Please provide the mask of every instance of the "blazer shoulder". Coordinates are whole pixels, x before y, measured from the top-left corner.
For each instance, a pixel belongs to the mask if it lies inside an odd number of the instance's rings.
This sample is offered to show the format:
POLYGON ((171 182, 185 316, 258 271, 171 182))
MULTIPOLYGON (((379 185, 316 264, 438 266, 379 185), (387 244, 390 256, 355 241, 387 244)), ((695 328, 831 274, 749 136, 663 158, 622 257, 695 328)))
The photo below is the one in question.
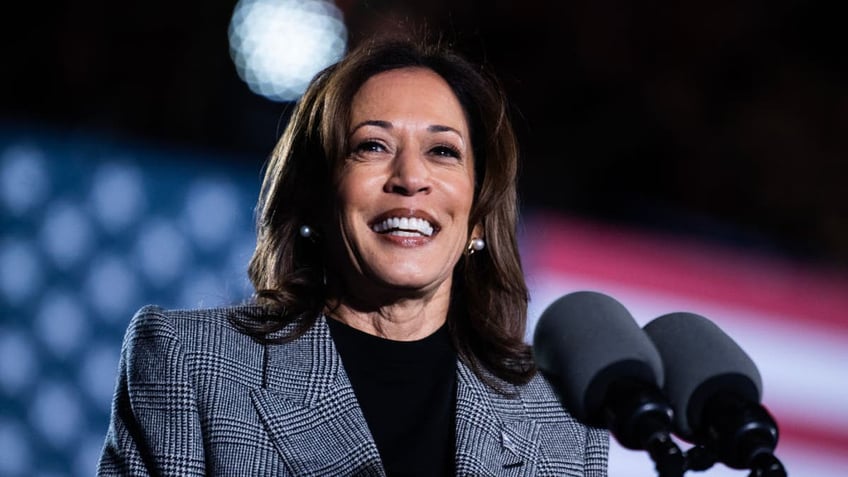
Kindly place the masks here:
POLYGON ((578 424, 578 422, 564 404, 558 392, 548 379, 541 372, 537 372, 526 384, 517 387, 523 403, 526 407, 528 414, 535 418, 550 419, 557 421, 561 420, 578 424))
POLYGON ((533 377, 524 385, 520 387, 522 394, 539 399, 552 400, 559 401, 559 396, 555 389, 547 377, 538 370, 533 377))
POLYGON ((259 318, 268 313, 264 308, 256 305, 240 305, 225 307, 186 309, 167 309, 155 304, 147 304, 136 311, 130 322, 130 327, 145 329, 172 328, 177 331, 186 328, 192 328, 192 331, 198 331, 197 328, 210 329, 220 329, 243 334, 234 323, 239 321, 259 318))
POLYGON ((197 356, 210 355, 235 360, 261 361, 262 344, 239 329, 234 322, 259 317, 265 312, 264 308, 252 305, 241 305, 226 307, 187 309, 166 309, 153 303, 142 307, 135 313, 130 322, 125 337, 125 346, 134 347, 134 344, 155 344, 171 346, 176 345, 185 353, 197 356))

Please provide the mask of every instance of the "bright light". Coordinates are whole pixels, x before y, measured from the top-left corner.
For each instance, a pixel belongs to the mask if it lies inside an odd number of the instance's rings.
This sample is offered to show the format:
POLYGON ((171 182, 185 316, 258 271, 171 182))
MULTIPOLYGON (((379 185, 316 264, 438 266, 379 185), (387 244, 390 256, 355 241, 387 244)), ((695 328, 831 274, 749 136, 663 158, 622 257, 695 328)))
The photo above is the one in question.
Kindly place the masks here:
POLYGON ((27 145, 11 145, 0 153, 0 206, 4 206, 7 211, 17 215, 23 215, 42 203, 50 191, 47 172, 45 168, 45 154, 38 148, 27 145))
POLYGON ((346 50, 347 33, 340 10, 331 2, 324 0, 240 0, 235 7, 229 28, 230 51, 238 73, 253 92, 275 101, 295 101, 304 91, 309 81, 323 68, 339 60, 346 50))

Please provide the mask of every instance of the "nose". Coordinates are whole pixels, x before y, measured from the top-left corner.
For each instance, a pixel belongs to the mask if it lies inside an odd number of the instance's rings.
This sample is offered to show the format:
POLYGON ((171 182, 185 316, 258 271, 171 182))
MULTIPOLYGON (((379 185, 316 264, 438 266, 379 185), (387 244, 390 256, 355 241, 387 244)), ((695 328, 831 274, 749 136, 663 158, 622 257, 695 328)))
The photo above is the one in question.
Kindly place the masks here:
POLYGON ((431 189, 430 176, 430 170, 427 163, 427 159, 416 152, 406 150, 402 150, 392 159, 391 166, 391 171, 389 177, 384 186, 384 191, 388 193, 394 193, 408 196, 412 196, 421 193, 429 193, 431 189))

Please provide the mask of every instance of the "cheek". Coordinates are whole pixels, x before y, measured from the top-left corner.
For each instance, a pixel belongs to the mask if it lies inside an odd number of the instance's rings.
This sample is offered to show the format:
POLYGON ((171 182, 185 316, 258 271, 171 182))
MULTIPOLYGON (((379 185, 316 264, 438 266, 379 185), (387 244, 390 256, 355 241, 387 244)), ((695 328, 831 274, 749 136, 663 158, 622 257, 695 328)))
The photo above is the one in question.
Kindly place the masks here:
POLYGON ((473 204, 474 194, 474 188, 473 179, 464 177, 460 180, 453 180, 447 185, 449 192, 449 196, 457 211, 463 215, 467 216, 469 215, 473 204))
POLYGON ((369 178, 353 171, 343 173, 337 182, 336 191, 336 201, 335 208, 343 215, 347 215, 349 211, 359 209, 367 201, 369 186, 368 182, 369 178))
POLYGON ((363 174, 356 171, 351 171, 342 175, 337 183, 334 210, 334 226, 340 228, 340 232, 346 241, 352 239, 359 228, 365 227, 365 216, 369 210, 379 203, 379 198, 376 194, 380 191, 379 184, 374 183, 379 181, 372 175, 363 174))

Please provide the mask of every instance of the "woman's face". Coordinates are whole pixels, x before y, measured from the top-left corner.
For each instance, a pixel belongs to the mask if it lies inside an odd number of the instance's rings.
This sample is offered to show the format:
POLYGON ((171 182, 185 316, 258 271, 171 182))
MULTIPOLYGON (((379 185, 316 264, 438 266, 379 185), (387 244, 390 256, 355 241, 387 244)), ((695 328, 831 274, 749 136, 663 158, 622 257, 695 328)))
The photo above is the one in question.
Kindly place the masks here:
POLYGON ((453 270, 463 252, 469 236, 468 224, 474 189, 474 159, 465 114, 458 100, 446 82, 432 70, 421 68, 405 68, 380 73, 367 80, 353 98, 346 162, 337 180, 337 223, 343 251, 344 275, 349 292, 373 290, 383 293, 389 290, 425 296, 438 291, 449 292, 453 270))

